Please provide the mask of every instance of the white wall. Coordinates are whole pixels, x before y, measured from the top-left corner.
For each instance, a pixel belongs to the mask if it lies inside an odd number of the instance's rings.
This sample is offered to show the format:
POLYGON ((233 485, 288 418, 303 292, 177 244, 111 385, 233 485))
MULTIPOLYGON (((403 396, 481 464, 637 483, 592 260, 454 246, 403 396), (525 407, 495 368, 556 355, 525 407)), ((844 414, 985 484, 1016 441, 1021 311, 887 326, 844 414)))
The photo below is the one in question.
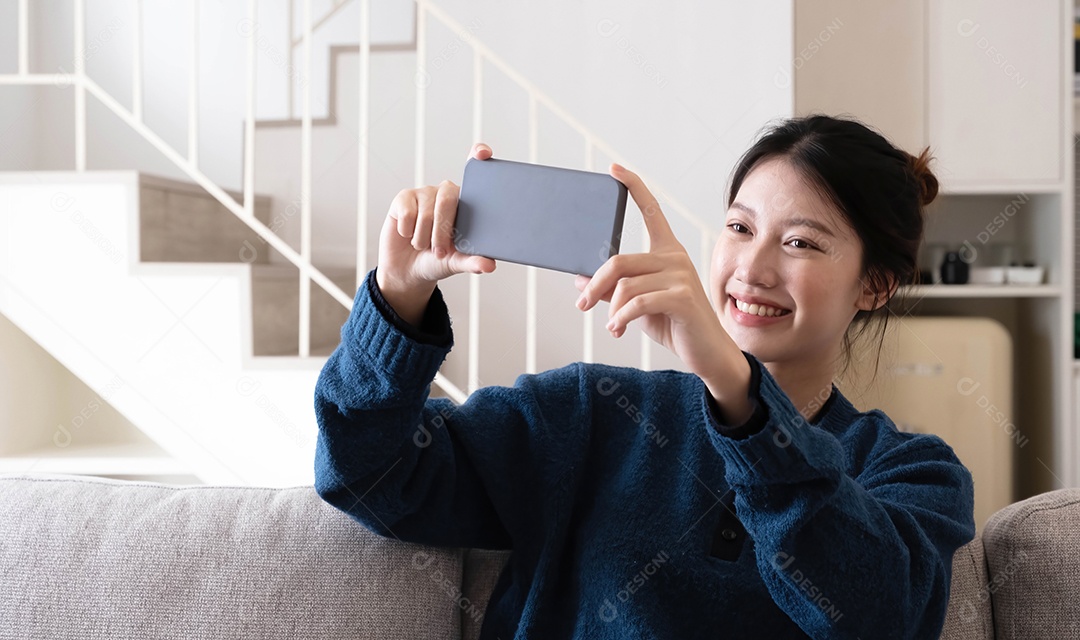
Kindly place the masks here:
POLYGON ((35 159, 34 130, 35 118, 33 112, 39 89, 30 87, 2 86, 0 90, 0 150, 0 171, 27 169, 36 166, 35 159))

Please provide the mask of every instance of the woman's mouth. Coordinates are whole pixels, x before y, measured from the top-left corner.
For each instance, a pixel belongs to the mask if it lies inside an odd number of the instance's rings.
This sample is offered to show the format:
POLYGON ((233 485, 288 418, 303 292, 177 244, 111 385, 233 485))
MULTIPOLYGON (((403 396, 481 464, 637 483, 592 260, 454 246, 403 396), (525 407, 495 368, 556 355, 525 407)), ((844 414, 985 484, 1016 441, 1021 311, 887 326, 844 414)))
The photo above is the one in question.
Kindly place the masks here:
POLYGON ((766 317, 783 316, 791 313, 790 310, 763 304, 754 304, 748 303, 729 295, 733 301, 737 309, 745 314, 766 317))

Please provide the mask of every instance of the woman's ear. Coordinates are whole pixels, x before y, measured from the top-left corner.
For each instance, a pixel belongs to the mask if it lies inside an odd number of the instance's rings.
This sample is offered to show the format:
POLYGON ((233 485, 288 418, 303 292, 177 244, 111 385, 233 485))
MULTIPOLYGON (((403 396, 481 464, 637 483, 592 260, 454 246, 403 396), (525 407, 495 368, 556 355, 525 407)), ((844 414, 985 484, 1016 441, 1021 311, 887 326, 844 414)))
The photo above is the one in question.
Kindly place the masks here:
POLYGON ((865 278, 861 282, 863 289, 861 294, 856 303, 857 308, 862 311, 873 311, 887 303, 895 294, 898 288, 898 280, 893 276, 888 276, 887 280, 887 284, 884 289, 874 286, 876 284, 865 278))

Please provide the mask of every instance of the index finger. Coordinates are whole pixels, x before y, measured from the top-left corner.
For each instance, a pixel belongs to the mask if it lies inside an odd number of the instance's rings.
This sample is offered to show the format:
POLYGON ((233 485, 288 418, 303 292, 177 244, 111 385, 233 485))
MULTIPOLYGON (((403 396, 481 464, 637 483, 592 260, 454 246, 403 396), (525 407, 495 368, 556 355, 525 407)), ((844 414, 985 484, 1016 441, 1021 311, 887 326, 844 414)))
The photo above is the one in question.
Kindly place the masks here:
POLYGON ((472 147, 470 151, 469 157, 478 159, 479 160, 485 160, 490 158, 493 154, 492 149, 486 144, 481 142, 477 142, 472 147))
POLYGON ((625 185, 634 201, 642 213, 650 240, 650 248, 678 242, 658 202, 645 185, 638 175, 616 163, 612 163, 610 173, 614 178, 625 185))

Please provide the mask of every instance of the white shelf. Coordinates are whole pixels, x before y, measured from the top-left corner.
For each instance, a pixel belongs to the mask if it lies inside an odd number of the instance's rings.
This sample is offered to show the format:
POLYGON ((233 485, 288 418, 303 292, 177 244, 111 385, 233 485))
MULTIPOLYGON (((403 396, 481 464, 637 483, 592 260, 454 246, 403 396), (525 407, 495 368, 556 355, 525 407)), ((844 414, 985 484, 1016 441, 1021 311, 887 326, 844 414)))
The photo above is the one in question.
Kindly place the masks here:
POLYGON ((48 447, 13 455, 0 457, 0 473, 49 473, 87 475, 172 475, 191 474, 190 470, 173 458, 163 454, 157 446, 133 443, 118 443, 114 444, 64 448, 48 447))
POLYGON ((1056 194, 1061 192, 1065 187, 1064 183, 1058 182, 1021 182, 1011 183, 1004 181, 994 181, 996 182, 974 183, 970 182, 958 184, 943 183, 939 195, 951 196, 976 195, 1046 194, 1056 194))
POLYGON ((934 284, 932 285, 916 285, 904 287, 903 294, 909 299, 936 298, 1020 298, 1043 297, 1056 297, 1061 295, 1062 291, 1061 286, 1052 284, 1038 285, 956 285, 934 284))

